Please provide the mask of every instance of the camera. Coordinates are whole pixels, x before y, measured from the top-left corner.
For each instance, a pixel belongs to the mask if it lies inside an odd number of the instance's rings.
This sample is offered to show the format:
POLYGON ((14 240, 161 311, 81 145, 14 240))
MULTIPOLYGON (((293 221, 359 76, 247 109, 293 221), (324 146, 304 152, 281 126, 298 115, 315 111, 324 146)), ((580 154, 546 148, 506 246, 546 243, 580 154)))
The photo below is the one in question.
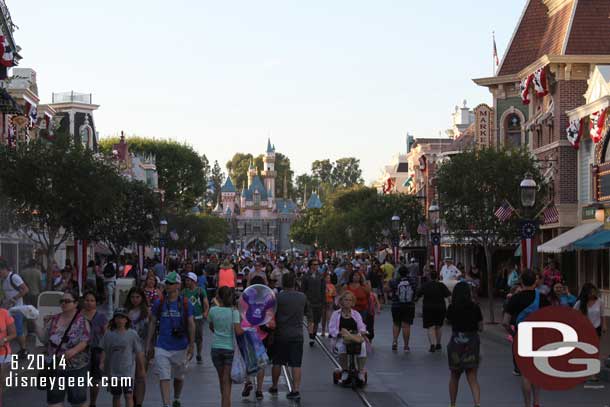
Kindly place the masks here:
POLYGON ((173 336, 177 338, 181 338, 184 336, 184 332, 182 329, 178 328, 173 328, 171 333, 172 335, 173 336))

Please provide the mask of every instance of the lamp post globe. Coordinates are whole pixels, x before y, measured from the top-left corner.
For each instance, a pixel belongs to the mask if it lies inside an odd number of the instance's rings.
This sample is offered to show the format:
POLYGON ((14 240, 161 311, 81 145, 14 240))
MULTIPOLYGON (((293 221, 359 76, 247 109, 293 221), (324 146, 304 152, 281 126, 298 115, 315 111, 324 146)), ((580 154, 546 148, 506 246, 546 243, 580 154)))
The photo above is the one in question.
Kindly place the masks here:
POLYGON ((398 215, 394 215, 391 219, 392 228, 394 232, 399 232, 400 228, 400 218, 398 215))
POLYGON ((523 207, 530 208, 534 206, 536 199, 537 185, 531 173, 527 172, 520 184, 520 192, 521 202, 523 207))

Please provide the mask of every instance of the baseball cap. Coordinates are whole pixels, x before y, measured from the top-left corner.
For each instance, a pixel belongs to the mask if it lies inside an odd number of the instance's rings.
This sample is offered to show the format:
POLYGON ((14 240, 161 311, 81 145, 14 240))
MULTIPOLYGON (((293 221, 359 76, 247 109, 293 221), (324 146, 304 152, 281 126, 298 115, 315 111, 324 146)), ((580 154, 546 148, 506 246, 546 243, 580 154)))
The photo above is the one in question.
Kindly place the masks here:
POLYGON ((181 279, 179 274, 174 271, 168 274, 165 279, 165 283, 175 284, 180 283, 181 283, 181 279))
POLYGON ((196 274, 192 272, 188 272, 186 276, 187 278, 192 280, 193 281, 197 282, 198 279, 196 274))
POLYGON ((114 318, 118 316, 122 316, 129 319, 128 312, 125 308, 118 308, 114 311, 113 315, 113 319, 114 318))

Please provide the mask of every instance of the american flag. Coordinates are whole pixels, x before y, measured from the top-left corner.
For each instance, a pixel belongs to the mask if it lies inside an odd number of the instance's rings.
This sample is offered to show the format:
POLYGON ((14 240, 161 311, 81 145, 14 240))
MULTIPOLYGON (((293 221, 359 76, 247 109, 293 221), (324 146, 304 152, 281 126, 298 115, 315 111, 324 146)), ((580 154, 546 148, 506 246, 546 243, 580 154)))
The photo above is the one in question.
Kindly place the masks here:
POLYGON ((496 67, 499 65, 499 60, 497 48, 495 37, 495 31, 493 34, 493 54, 494 60, 496 67))
POLYGON ((429 229, 428 229, 427 225, 423 222, 421 222, 418 227, 417 229, 417 233, 421 235, 425 235, 427 234, 429 229))
POLYGON ((495 216, 502 222, 504 222, 508 220, 512 215, 514 211, 514 209, 510 204, 508 201, 504 200, 499 208, 495 211, 494 216, 495 216))
POLYGON ((559 222, 559 213, 555 205, 553 204, 552 204, 544 210, 543 216, 544 218, 544 224, 551 224, 559 222))

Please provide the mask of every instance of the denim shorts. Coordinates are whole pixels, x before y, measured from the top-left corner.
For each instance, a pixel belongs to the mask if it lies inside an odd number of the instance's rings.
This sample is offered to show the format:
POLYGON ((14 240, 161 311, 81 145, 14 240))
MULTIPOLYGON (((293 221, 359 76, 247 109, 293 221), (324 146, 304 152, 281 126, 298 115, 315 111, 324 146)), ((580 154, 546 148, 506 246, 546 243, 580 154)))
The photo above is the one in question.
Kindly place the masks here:
POLYGON ((79 369, 67 370, 58 370, 57 377, 64 376, 66 385, 63 390, 59 389, 57 385, 52 389, 47 390, 47 404, 62 404, 67 396, 68 402, 72 405, 83 405, 87 400, 88 388, 85 382, 85 386, 68 386, 68 378, 73 377, 77 378, 86 376, 88 369, 88 365, 79 369))
POLYGON ((211 348, 211 356, 213 364, 217 370, 221 369, 224 366, 231 366, 233 361, 234 350, 223 349, 215 348, 211 348))

